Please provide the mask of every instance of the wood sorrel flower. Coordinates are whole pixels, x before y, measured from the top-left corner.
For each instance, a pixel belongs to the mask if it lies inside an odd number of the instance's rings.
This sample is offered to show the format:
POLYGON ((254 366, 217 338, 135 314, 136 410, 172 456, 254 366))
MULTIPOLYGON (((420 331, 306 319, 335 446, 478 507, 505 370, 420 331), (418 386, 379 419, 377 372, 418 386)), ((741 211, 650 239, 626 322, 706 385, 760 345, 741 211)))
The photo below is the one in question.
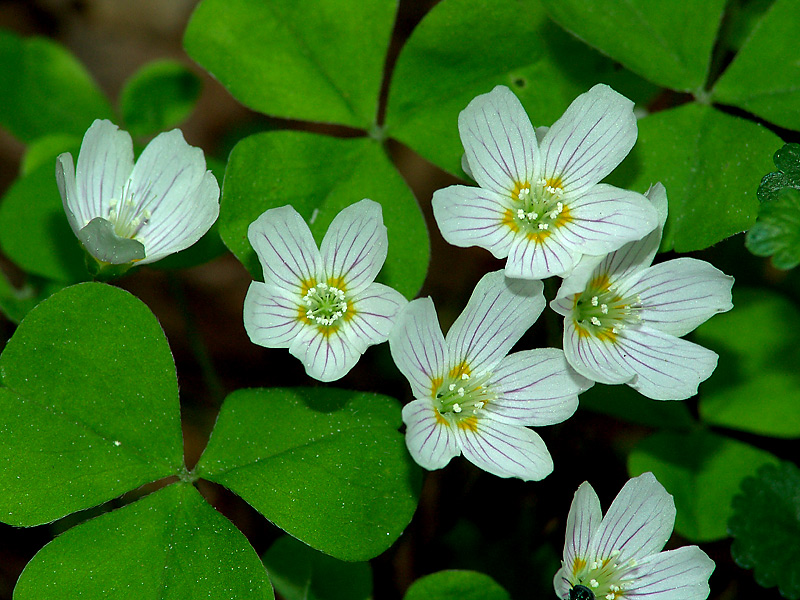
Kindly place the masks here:
POLYGON ((626 383, 648 397, 661 400, 682 400, 694 395, 700 383, 710 376, 717 364, 717 355, 712 351, 680 338, 717 313, 730 310, 733 279, 706 262, 690 258, 681 258, 650 266, 659 246, 667 211, 666 191, 660 183, 646 193, 660 214, 660 227, 641 240, 632 242, 604 257, 585 257, 563 282, 550 307, 564 316, 564 350, 568 361, 581 374, 598 382, 610 384, 626 383))
POLYGON ((598 497, 589 482, 583 482, 576 492, 567 518, 566 537, 561 568, 553 578, 556 595, 563 600, 571 599, 570 591, 578 586, 588 589, 597 600, 626 600, 640 598, 653 600, 702 600, 709 596, 708 580, 716 564, 697 545, 660 552, 672 533, 676 512, 672 497, 649 471, 626 482, 603 518, 598 497))
POLYGON ((207 232, 219 214, 219 186, 213 174, 207 170, 202 150, 188 145, 179 129, 159 134, 146 147, 134 166, 132 137, 107 120, 95 120, 83 138, 76 170, 70 152, 57 157, 56 176, 64 207, 71 227, 87 251, 101 263, 120 265, 135 262, 139 264, 150 263, 191 246, 207 232))
POLYGON ((259 257, 265 281, 251 283, 244 304, 244 325, 253 343, 272 348, 286 348, 304 364, 308 375, 321 381, 331 381, 341 378, 353 367, 368 346, 386 341, 398 311, 407 301, 393 288, 373 282, 387 256, 387 232, 382 220, 381 205, 366 198, 344 209, 335 217, 318 249, 308 226, 294 208, 287 206, 268 210, 248 227, 248 239, 259 257))
POLYGON ((500 477, 518 477, 525 480, 540 480, 553 470, 553 462, 541 438, 527 427, 559 423, 571 416, 578 406, 577 394, 593 385, 568 367, 561 350, 542 349, 506 354, 538 317, 545 305, 542 282, 507 279, 501 270, 484 276, 477 285, 465 309, 444 338, 439 326, 432 300, 428 298, 412 301, 402 312, 389 338, 391 353, 397 366, 410 382, 416 399, 404 407, 402 414, 407 427, 406 442, 412 456, 418 464, 429 470, 442 468, 455 456, 462 454, 477 466, 500 477))
POLYGON ((632 102, 605 85, 599 84, 577 98, 558 121, 544 134, 540 145, 529 119, 516 96, 506 87, 498 86, 490 93, 476 97, 459 116, 458 125, 469 171, 481 187, 453 186, 435 192, 433 199, 434 215, 444 238, 452 244, 464 247, 475 245, 485 248, 498 258, 508 257, 505 272, 508 277, 539 279, 568 273, 583 255, 603 255, 647 234, 657 223, 656 214, 643 195, 598 183, 615 168, 629 152, 636 139, 637 131, 632 102))

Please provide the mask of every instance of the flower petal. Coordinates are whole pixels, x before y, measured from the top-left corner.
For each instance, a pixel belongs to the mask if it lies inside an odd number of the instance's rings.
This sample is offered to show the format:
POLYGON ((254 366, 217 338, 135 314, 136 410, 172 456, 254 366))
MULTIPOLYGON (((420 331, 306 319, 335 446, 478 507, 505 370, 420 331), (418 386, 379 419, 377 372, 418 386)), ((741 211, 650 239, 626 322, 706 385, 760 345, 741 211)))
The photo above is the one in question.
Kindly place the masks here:
POLYGON ((446 336, 446 344, 451 367, 465 363, 473 373, 489 371, 509 352, 512 347, 533 324, 544 308, 543 284, 539 281, 511 280, 501 270, 485 274, 478 283, 464 310, 454 323, 446 336))
POLYGON ((266 211, 248 227, 248 238, 260 261, 263 271, 265 282, 274 285, 302 298, 309 282, 314 282, 322 277, 321 257, 307 224, 292 206, 284 206, 266 211))
POLYGON ((77 192, 73 198, 67 197, 72 212, 80 229, 95 217, 108 217, 109 203, 112 199, 121 200, 123 189, 134 167, 132 139, 129 134, 107 120, 95 120, 86 133, 83 139, 77 163, 75 178, 77 192))
POLYGON ((488 418, 477 418, 474 426, 458 426, 455 432, 464 457, 480 468, 499 477, 517 477, 526 481, 541 480, 553 471, 553 461, 544 443, 537 433, 527 428, 511 425, 488 418))
POLYGON ((434 470, 442 468, 454 457, 460 455, 456 437, 450 426, 442 417, 438 415, 429 398, 423 398, 411 402, 403 407, 402 414, 403 421, 406 425, 406 445, 412 457, 419 465, 428 470, 434 470))
POLYGON ((567 519, 565 541, 563 553, 563 567, 564 575, 571 584, 575 582, 574 576, 582 570, 580 563, 576 563, 576 559, 588 561, 591 543, 602 521, 602 513, 599 499, 595 491, 587 481, 580 485, 573 498, 567 519))
POLYGON ((342 332, 353 346, 363 352, 368 346, 385 342, 388 338, 400 309, 407 304, 405 297, 394 289, 378 283, 373 283, 352 299, 353 305, 353 316, 342 327, 342 332))
POLYGON ((435 219, 445 240, 449 243, 459 247, 479 246, 488 250, 497 258, 507 257, 513 241, 517 235, 513 222, 508 220, 507 215, 511 209, 511 199, 489 190, 473 187, 454 185, 434 192, 432 204, 435 219))
POLYGON ((346 338, 337 331, 332 332, 324 328, 316 328, 308 325, 292 343, 288 349, 291 354, 302 361, 309 376, 323 382, 335 381, 347 374, 355 365, 362 354, 348 342, 346 338), (305 333, 311 331, 311 335, 305 333))
POLYGON ((617 344, 609 340, 601 340, 591 334, 582 332, 576 325, 573 318, 567 316, 564 321, 563 347, 567 361, 580 374, 594 381, 607 384, 614 384, 627 383, 635 377, 635 373, 625 357, 620 354, 617 344))
POLYGON ((564 276, 570 272, 580 258, 580 250, 571 243, 566 243, 561 233, 562 228, 554 231, 546 237, 530 239, 526 236, 518 236, 511 248, 505 270, 506 276, 514 278, 540 280, 552 276, 564 276))
POLYGON ((515 188, 516 183, 532 182, 536 179, 539 155, 535 132, 526 113, 517 97, 506 86, 497 86, 489 93, 477 96, 459 115, 458 126, 467 161, 472 175, 481 187, 502 194, 510 194, 515 188))
POLYGON ((578 394, 592 386, 593 382, 576 373, 568 364, 561 349, 543 348, 514 353, 502 359, 495 369, 490 384, 500 392, 500 397, 486 405, 484 409, 496 418, 514 419, 519 425, 534 426, 550 425, 562 422, 573 415, 578 406, 578 394))
POLYGON ((301 308, 297 298, 293 299, 281 288, 259 282, 252 282, 248 290, 244 303, 243 312, 244 326, 252 342, 259 345, 270 348, 289 348, 302 330, 306 325, 299 317, 301 308))
POLYGON ((58 155, 56 162, 56 175, 57 185, 62 199, 62 203, 70 225, 73 231, 77 234, 88 222, 83 224, 79 224, 72 207, 77 205, 77 192, 75 176, 75 168, 72 155, 68 152, 58 155))
POLYGON ((630 293, 638 294, 641 299, 642 309, 641 316, 648 326, 678 337, 685 335, 715 314, 730 310, 733 306, 731 300, 732 277, 726 275, 707 262, 691 258, 679 258, 654 265, 640 273, 630 287, 630 293))
POLYGON ((328 277, 344 281, 348 294, 357 294, 372 283, 385 262, 388 244, 386 228, 383 223, 381 205, 368 198, 347 207, 338 213, 331 223, 320 246, 320 250, 325 271, 328 277))
POLYGON ((673 498, 651 473, 647 472, 631 479, 627 482, 612 503, 602 521, 592 542, 592 553, 598 560, 613 556, 616 563, 622 567, 632 561, 641 562, 644 558, 660 551, 666 543, 672 532, 676 514, 673 498))
POLYGON ((633 599, 640 598, 648 600, 706 600, 710 592, 708 580, 715 567, 715 563, 698 546, 688 546, 650 556, 642 560, 635 570, 636 578, 626 585, 625 597, 633 599))
POLYGON ((598 84, 574 100, 561 118, 552 125, 541 143, 540 150, 545 177, 560 177, 565 193, 579 196, 606 177, 628 154, 636 141, 637 133, 636 119, 633 113, 634 103, 604 84, 598 84))
POLYGON ((430 397, 435 391, 433 387, 434 380, 443 378, 445 370, 445 341, 437 317, 433 302, 429 297, 412 301, 400 312, 395 325, 389 335, 389 344, 392 357, 397 367, 410 382, 414 396, 418 398, 430 397))

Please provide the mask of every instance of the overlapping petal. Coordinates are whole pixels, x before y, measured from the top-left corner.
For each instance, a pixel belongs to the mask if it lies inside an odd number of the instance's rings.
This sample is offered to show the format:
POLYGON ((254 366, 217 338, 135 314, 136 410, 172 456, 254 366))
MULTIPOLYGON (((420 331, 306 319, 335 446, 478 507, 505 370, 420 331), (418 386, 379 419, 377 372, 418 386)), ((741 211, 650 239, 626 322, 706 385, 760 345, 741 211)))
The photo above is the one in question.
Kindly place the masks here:
POLYGON ((589 556, 591 543, 600 525, 602 518, 602 513, 599 499, 595 491, 587 481, 580 485, 573 498, 567 520, 562 569, 558 571, 554 580, 554 585, 560 597, 565 598, 570 587, 569 578, 580 564, 580 560, 585 560, 589 556))
POLYGON ((407 404, 402 411, 403 420, 406 425, 406 444, 413 459, 422 467, 431 470, 443 468, 453 457, 458 456, 460 452, 455 433, 449 425, 444 424, 431 403, 430 399, 422 398, 407 404))
POLYGON ((710 594, 708 580, 715 567, 715 563, 698 546, 688 546, 660 553, 643 559, 636 570, 636 578, 626 590, 625 596, 632 599, 657 600, 705 600, 710 594))
POLYGON ((540 280, 553 275, 566 276, 572 269, 580 258, 580 254, 572 243, 565 240, 561 234, 562 227, 555 230, 547 236, 537 237, 530 239, 526 236, 517 236, 510 250, 505 270, 506 276, 514 278, 540 280))
POLYGON ((243 318, 246 331, 251 340, 258 345, 270 348, 289 348, 301 332, 303 328, 303 322, 297 318, 300 307, 296 299, 292 297, 281 288, 273 285, 259 282, 251 282, 244 303, 243 318))
POLYGON ((289 347, 289 352, 303 363, 309 376, 320 381, 327 382, 334 381, 341 378, 351 370, 361 356, 361 352, 348 342, 346 338, 337 332, 331 333, 323 329, 307 327, 302 330, 289 347))
POLYGON ((578 373, 599 383, 614 384, 629 383, 635 376, 636 372, 628 361, 629 357, 621 353, 616 343, 608 339, 599 339, 592 335, 582 334, 579 328, 571 317, 566 317, 564 324, 564 353, 569 363, 578 373))
POLYGON ((342 333, 354 347, 358 348, 362 352, 369 346, 386 341, 395 323, 395 317, 400 310, 407 302, 404 296, 392 288, 382 284, 372 283, 352 300, 354 313, 342 327, 342 333))

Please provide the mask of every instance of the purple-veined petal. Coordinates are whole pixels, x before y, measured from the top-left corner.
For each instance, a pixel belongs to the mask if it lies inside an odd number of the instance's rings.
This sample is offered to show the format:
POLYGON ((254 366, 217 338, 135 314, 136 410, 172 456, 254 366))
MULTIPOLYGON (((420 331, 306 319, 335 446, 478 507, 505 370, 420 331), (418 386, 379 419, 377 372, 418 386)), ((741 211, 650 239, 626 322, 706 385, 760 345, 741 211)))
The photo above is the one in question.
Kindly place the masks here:
POLYGON ((607 384, 614 384, 627 383, 635 377, 635 373, 624 355, 620 353, 617 343, 607 339, 599 339, 590 333, 584 333, 571 317, 567 316, 564 321, 563 347, 566 358, 570 365, 580 374, 594 381, 607 384))
POLYGON ((84 136, 78 158, 75 179, 77 192, 73 198, 67 197, 72 212, 80 229, 95 217, 107 218, 111 200, 121 201, 123 189, 134 168, 132 139, 129 134, 107 120, 95 120, 84 136))
POLYGON ((260 261, 263 271, 265 282, 282 288, 291 294, 296 295, 302 298, 310 284, 318 283, 322 275, 320 254, 308 226, 296 210, 289 205, 265 211, 261 216, 248 227, 248 238, 260 261))
POLYGON ((657 480, 652 473, 647 472, 628 481, 611 504, 591 543, 592 554, 599 560, 611 557, 622 569, 631 561, 640 562, 646 557, 659 552, 672 534, 676 512, 673 498, 657 480))
POLYGON ((627 155, 636 141, 637 127, 632 102, 606 85, 598 84, 576 98, 561 118, 552 125, 542 141, 540 148, 544 177, 560 178, 565 194, 579 196, 606 177, 627 155))
POLYGON ((71 207, 76 206, 77 200, 77 192, 75 176, 75 168, 72 155, 68 152, 58 155, 56 162, 56 175, 57 185, 62 199, 62 203, 70 225, 74 233, 78 233, 86 224, 79 224, 76 216, 71 207))
POLYGON ((344 209, 332 220, 320 247, 325 274, 331 279, 344 281, 348 294, 357 294, 373 282, 385 261, 388 247, 387 232, 382 219, 381 205, 367 198, 344 209))
POLYGON ((562 566, 556 573, 553 580, 554 589, 558 598, 565 600, 568 600, 569 596, 569 591, 572 587, 570 583, 568 582, 567 577, 570 572, 566 566, 562 566))
POLYGON ((508 217, 511 213, 511 199, 491 191, 473 187, 454 185, 434 192, 432 204, 435 219, 444 238, 448 243, 461 247, 477 246, 487 249, 497 258, 507 257, 513 241, 517 235, 516 225, 508 217))
POLYGON ((303 362, 308 376, 323 382, 335 381, 347 374, 355 365, 362 354, 348 342, 346 338, 337 331, 330 331, 326 328, 319 328, 308 325, 292 343, 289 348, 289 352, 303 362), (313 332, 308 336, 307 331, 313 332))
POLYGON ((610 255, 583 255, 569 274, 563 281, 557 292, 556 297, 551 303, 551 307, 562 315, 570 314, 573 304, 571 296, 582 293, 586 288, 590 281, 602 273, 608 273, 607 266, 610 255))
POLYGON ((259 345, 270 348, 289 348, 298 336, 302 329, 308 326, 299 318, 300 310, 299 297, 292 298, 281 288, 259 282, 252 282, 248 290, 244 303, 243 312, 244 326, 252 342, 259 345))
POLYGON ((595 491, 587 481, 580 485, 573 498, 567 519, 565 541, 563 552, 563 569, 564 575, 569 581, 574 582, 574 576, 580 573, 583 567, 580 561, 588 562, 591 543, 602 521, 602 513, 599 499, 595 491))
POLYGON ((518 184, 535 181, 538 170, 539 155, 535 132, 527 115, 517 97, 506 86, 497 86, 489 93, 477 96, 459 115, 458 124, 461 139, 472 175, 480 187, 502 194, 510 194, 518 184))
POLYGON ((446 337, 446 345, 451 368, 464 363, 472 373, 490 371, 534 323, 544 308, 543 284, 539 281, 512 280, 506 277, 502 270, 485 274, 478 283, 462 313, 453 324, 446 337))
POLYGON ((351 300, 353 304, 353 315, 341 327, 342 334, 346 336, 350 343, 362 352, 369 346, 387 341, 400 309, 408 303, 405 297, 394 289, 382 284, 373 283, 351 300))
POLYGON ((533 280, 540 280, 552 276, 564 276, 570 272, 580 258, 580 250, 571 243, 567 242, 561 234, 563 227, 552 231, 549 235, 531 239, 524 235, 519 235, 511 247, 505 268, 505 272, 508 277, 533 280))
POLYGON ((622 358, 638 376, 628 384, 643 395, 658 400, 684 400, 696 394, 699 384, 710 376, 717 364, 718 357, 716 353, 696 344, 649 327, 645 325, 623 329, 613 346, 622 358))
POLYGON ((489 383, 500 393, 499 397, 486 405, 484 409, 498 419, 511 419, 519 425, 534 426, 550 425, 562 422, 573 415, 578 406, 578 394, 592 386, 593 382, 576 373, 568 364, 561 349, 543 348, 514 353, 502 359, 495 369, 489 383))
POLYGON ((648 326, 678 337, 685 335, 715 314, 732 309, 731 294, 733 278, 726 275, 705 261, 684 257, 657 264, 640 273, 630 285, 629 293, 640 296, 642 307, 641 316, 648 326))
POLYGON ((636 577, 626 585, 625 598, 649 600, 706 600, 710 592, 708 580, 715 567, 715 563, 698 546, 689 546, 656 554, 643 559, 634 571, 636 577))
POLYGON ((643 195, 605 184, 600 184, 593 187, 580 197, 567 202, 572 218, 558 229, 565 243, 580 249, 580 254, 603 255, 618 249, 628 242, 641 239, 658 225, 658 214, 656 209, 643 195))
POLYGON ((411 301, 401 310, 394 327, 389 334, 389 344, 392 357, 397 367, 409 381, 415 398, 429 397, 435 393, 434 382, 438 379, 440 384, 445 374, 445 342, 437 317, 433 301, 428 297, 411 301))
POLYGON ((419 465, 428 470, 434 470, 442 468, 447 465, 452 458, 460 454, 457 440, 451 425, 440 416, 429 398, 421 398, 413 401, 403 407, 402 414, 403 421, 406 425, 406 445, 412 457, 419 465))
POLYGON ((483 470, 502 478, 516 477, 526 481, 538 481, 550 474, 553 469, 553 461, 542 439, 533 430, 500 422, 487 417, 479 418, 473 417, 471 421, 466 421, 469 425, 459 423, 456 427, 456 433, 459 445, 465 458, 483 470))

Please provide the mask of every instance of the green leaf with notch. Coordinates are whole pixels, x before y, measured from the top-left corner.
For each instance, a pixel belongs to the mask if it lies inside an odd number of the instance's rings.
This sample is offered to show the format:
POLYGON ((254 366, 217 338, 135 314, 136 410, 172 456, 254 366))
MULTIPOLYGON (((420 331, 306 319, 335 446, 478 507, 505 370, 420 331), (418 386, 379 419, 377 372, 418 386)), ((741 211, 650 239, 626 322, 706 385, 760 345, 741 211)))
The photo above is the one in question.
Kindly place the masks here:
POLYGON ((702 89, 708 75, 712 49, 727 0, 707 0, 703 2, 686 2, 682 0, 608 0, 587 2, 583 0, 542 0, 554 20, 584 41, 655 84, 681 91, 694 91, 702 89))
POLYGON ((238 101, 255 110, 272 116, 342 124, 369 130, 375 122, 386 54, 393 26, 397 5, 394 0, 373 0, 369 2, 351 2, 347 0, 319 0, 311 7, 291 0, 204 0, 195 11, 184 35, 184 46, 188 54, 224 85, 238 101))
POLYGON ((448 570, 434 573, 418 580, 411 585, 403 600, 510 600, 509 594, 489 576, 475 571, 448 570))
POLYGON ((179 483, 159 490, 130 505, 87 521, 62 534, 39 551, 23 571, 14 592, 14 600, 106 600, 110 598, 135 598, 139 600, 185 600, 191 598, 205 598, 213 600, 272 600, 274 596, 266 571, 244 535, 208 504, 191 485, 179 483))
POLYGON ((309 222, 317 243, 321 241, 329 224, 340 210, 366 197, 382 204, 384 223, 388 230, 388 257, 378 280, 413 298, 421 287, 427 272, 430 251, 427 230, 423 216, 415 198, 378 143, 369 138, 342 139, 302 132, 280 131, 253 135, 239 142, 230 155, 225 176, 219 223, 222 239, 256 280, 262 277, 260 263, 247 238, 248 226, 268 209, 290 204, 309 222))
POLYGON ((17 526, 37 525, 101 503, 148 482, 180 473, 183 468, 183 449, 176 372, 169 345, 155 317, 141 301, 125 291, 104 284, 88 283, 65 288, 40 304, 25 317, 0 356, 0 472, 0 519, 17 526))
POLYGON ((800 28, 800 13, 796 0, 776 0, 772 6, 755 27, 737 55, 713 88, 712 97, 714 101, 739 107, 779 126, 800 131, 800 46, 797 42, 797 32, 800 28))
POLYGON ((210 440, 196 468, 198 476, 224 485, 281 528, 314 548, 339 559, 353 561, 371 559, 387 549, 407 526, 416 507, 421 479, 419 470, 408 455, 402 435, 397 431, 401 424, 400 407, 396 400, 383 396, 322 387, 314 388, 237 390, 225 400, 210 440))
POLYGON ((743 478, 754 474, 762 465, 777 462, 777 458, 769 453, 749 445, 705 431, 698 431, 687 434, 668 432, 659 432, 645 439, 637 445, 628 457, 628 471, 631 476, 637 476, 650 470, 674 498, 677 511, 675 530, 688 539, 695 542, 713 541, 727 536, 727 521, 731 514, 730 504, 743 478))

